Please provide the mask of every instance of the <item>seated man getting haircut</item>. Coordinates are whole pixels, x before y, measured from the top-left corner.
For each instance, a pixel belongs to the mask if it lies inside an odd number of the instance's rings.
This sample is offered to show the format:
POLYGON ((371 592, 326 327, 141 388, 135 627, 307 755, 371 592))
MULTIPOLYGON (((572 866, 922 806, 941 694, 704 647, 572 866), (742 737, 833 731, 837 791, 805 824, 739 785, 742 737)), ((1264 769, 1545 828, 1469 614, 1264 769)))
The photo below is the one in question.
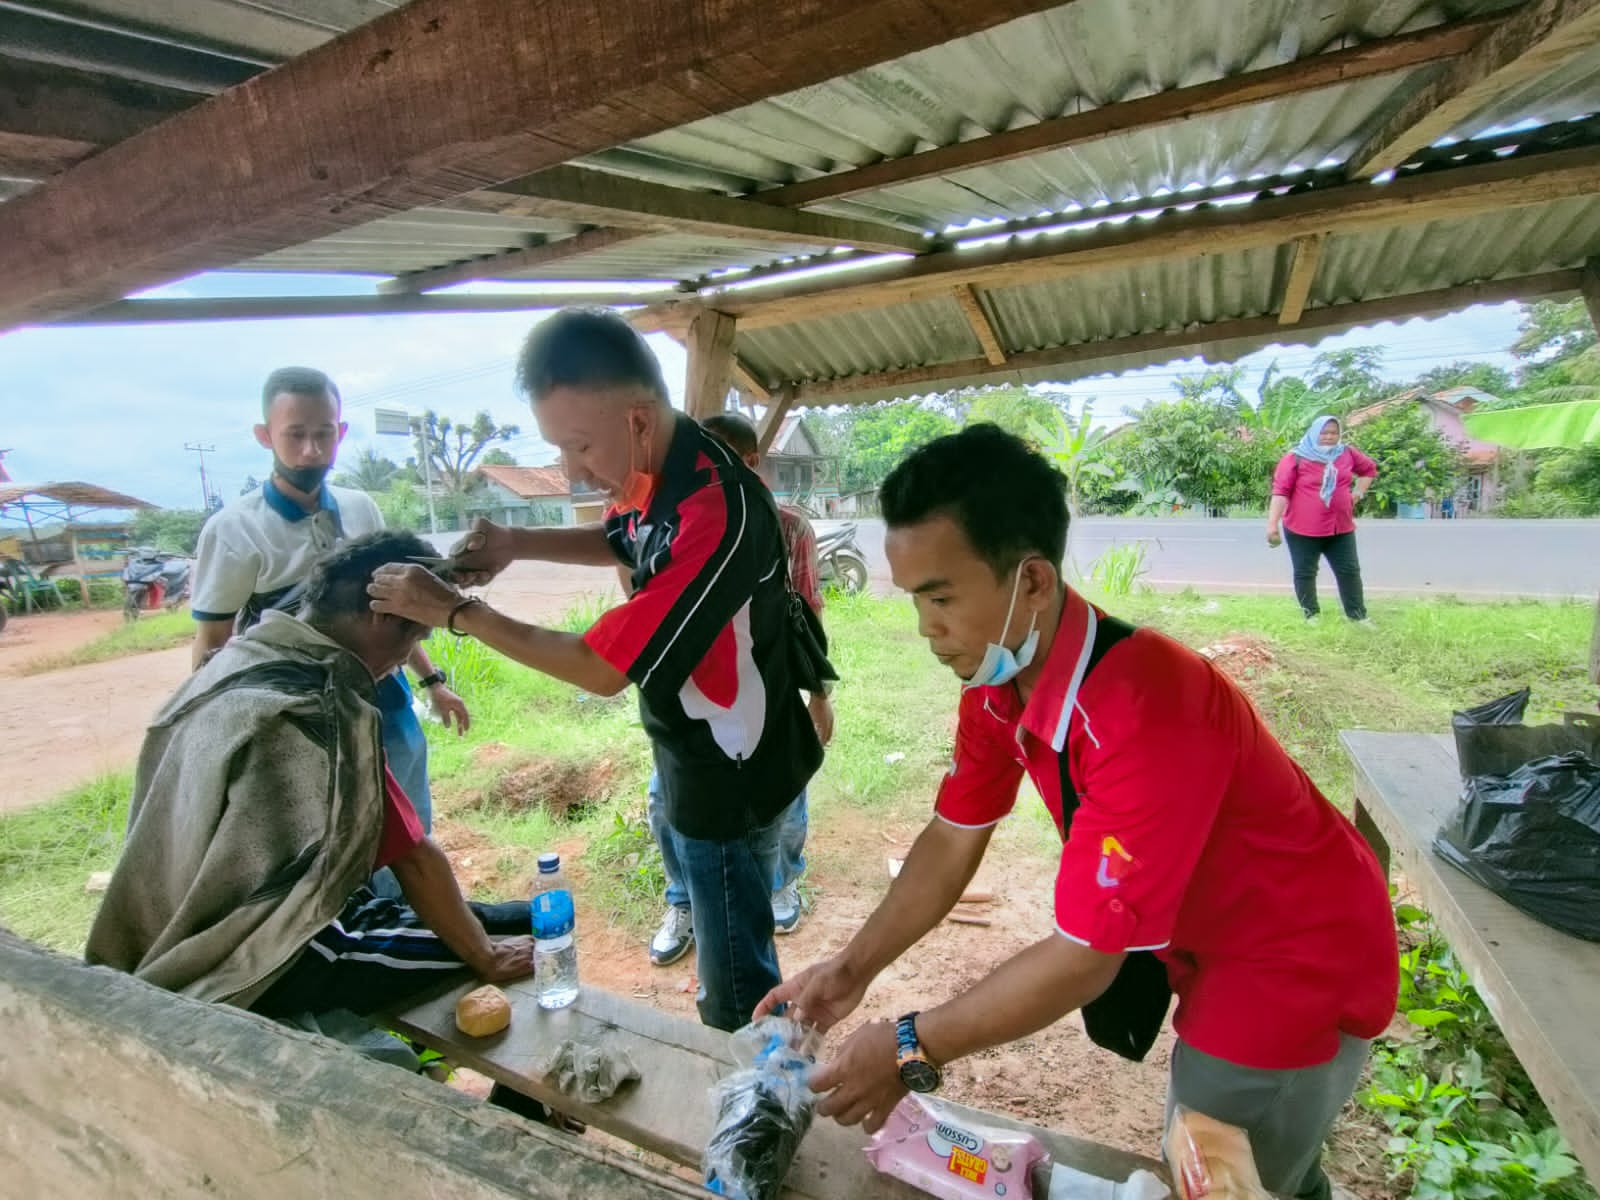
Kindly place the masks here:
POLYGON ((86 959, 127 971, 163 988, 276 1016, 346 1009, 363 1014, 398 1004, 446 971, 466 966, 488 981, 513 979, 532 972, 532 949, 527 935, 496 942, 493 936, 529 933, 529 904, 476 905, 465 901, 442 850, 423 833, 415 812, 384 764, 375 683, 404 661, 428 632, 427 626, 370 611, 366 588, 378 567, 433 553, 411 533, 377 533, 344 543, 315 566, 300 617, 269 611, 258 625, 229 642, 170 698, 149 727, 141 750, 124 849, 90 934, 86 959), (364 886, 375 868, 391 866, 408 903, 377 898, 364 886))

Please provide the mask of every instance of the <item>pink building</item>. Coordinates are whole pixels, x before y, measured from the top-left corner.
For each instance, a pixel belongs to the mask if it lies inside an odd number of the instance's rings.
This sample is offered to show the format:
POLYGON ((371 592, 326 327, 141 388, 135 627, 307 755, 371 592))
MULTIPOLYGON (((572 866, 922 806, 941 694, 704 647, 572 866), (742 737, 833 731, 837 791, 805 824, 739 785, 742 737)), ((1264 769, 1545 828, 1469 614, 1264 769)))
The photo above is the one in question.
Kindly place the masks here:
POLYGON ((1432 393, 1414 389, 1351 412, 1345 419, 1352 429, 1399 405, 1417 404, 1422 406, 1435 430, 1462 449, 1464 473, 1453 496, 1457 514, 1488 512, 1496 506, 1500 489, 1500 447, 1472 438, 1466 431, 1462 417, 1484 402, 1493 402, 1499 398, 1476 388, 1463 386, 1432 393))

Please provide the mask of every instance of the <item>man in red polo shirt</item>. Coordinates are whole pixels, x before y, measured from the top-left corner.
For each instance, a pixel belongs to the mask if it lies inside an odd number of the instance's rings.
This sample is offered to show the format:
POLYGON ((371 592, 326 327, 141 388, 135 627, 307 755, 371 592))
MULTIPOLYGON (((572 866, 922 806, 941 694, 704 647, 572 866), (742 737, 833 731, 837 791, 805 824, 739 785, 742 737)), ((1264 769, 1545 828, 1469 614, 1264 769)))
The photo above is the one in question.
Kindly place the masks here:
POLYGON ((1096 610, 1061 581, 1068 521, 1060 476, 1044 458, 995 426, 979 425, 919 449, 892 473, 881 492, 893 580, 913 597, 929 649, 964 681, 955 755, 929 822, 883 902, 843 950, 772 990, 757 1011, 788 1002, 825 1029, 857 1007, 871 981, 949 913, 981 862, 995 824, 1011 810, 1024 774, 1033 781, 1063 834, 1052 927, 1043 938, 936 1008, 866 1025, 844 1041, 813 1080, 824 1114, 876 1130, 909 1087, 932 1091, 950 1060, 1028 1035, 1080 1008, 1092 1038, 1132 1059, 1143 1056, 1165 1016, 1169 986, 1178 998, 1169 1100, 1246 1129, 1266 1186, 1289 1197, 1327 1197, 1320 1145, 1359 1078, 1371 1042, 1394 1013, 1398 953, 1385 879, 1370 849, 1275 740, 1244 695, 1211 662, 1152 630, 1131 628, 1096 610))

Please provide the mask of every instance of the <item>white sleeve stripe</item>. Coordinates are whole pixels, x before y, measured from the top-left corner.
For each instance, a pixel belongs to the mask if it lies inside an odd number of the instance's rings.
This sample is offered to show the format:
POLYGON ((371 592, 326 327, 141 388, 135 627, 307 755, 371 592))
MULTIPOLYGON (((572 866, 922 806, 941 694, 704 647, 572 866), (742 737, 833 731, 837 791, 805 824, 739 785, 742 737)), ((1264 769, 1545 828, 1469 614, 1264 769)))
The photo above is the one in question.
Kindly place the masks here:
POLYGON ((991 828, 997 825, 1005 816, 1000 817, 988 822, 976 824, 967 824, 955 821, 935 811, 936 818, 956 828, 973 830, 991 828))
MULTIPOLYGON (((1161 943, 1143 946, 1125 947, 1120 953, 1148 952, 1167 948, 1171 944, 1170 939, 1161 943)), ((1061 936, 1072 942, 1093 949, 1091 942, 1069 932, 1058 923, 1055 926, 1055 931, 1061 936)))
POLYGON ((645 673, 639 684, 641 688, 648 685, 654 673, 666 659, 672 648, 692 622, 696 613, 713 591, 718 581, 742 544, 746 526, 747 512, 747 502, 742 489, 734 489, 739 498, 740 509, 737 533, 708 581, 704 584, 698 597, 652 665, 645 673))

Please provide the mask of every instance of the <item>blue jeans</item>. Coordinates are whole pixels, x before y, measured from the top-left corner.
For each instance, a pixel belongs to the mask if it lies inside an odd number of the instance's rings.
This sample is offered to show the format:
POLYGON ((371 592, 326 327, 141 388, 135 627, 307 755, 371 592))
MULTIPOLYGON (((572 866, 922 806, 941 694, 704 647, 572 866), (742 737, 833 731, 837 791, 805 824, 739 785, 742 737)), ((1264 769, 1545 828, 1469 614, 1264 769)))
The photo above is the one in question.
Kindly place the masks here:
MULTIPOLYGON (((772 879, 771 892, 776 892, 798 879, 806 869, 804 848, 808 832, 807 790, 803 789, 799 796, 778 817, 780 825, 774 857, 769 874, 772 879)), ((652 773, 647 792, 647 818, 652 835, 662 853, 666 885, 665 898, 668 904, 682 908, 691 908, 689 893, 682 882, 682 873, 672 841, 667 835, 667 824, 656 775, 652 773)))
POLYGON ((696 946, 698 980, 697 1007, 703 1024, 732 1032, 748 1023, 758 1001, 780 982, 770 898, 777 865, 783 816, 741 838, 718 842, 687 837, 669 825, 655 789, 652 785, 651 823, 669 870, 669 899, 691 910, 696 946))
MULTIPOLYGON (((414 807, 424 832, 431 833, 431 794, 428 776, 428 747, 421 724, 411 706, 412 694, 402 674, 398 671, 377 682, 383 748, 388 767, 414 807)), ((380 898, 397 899, 402 895, 398 883, 389 869, 385 868, 374 875, 371 886, 380 898)))

